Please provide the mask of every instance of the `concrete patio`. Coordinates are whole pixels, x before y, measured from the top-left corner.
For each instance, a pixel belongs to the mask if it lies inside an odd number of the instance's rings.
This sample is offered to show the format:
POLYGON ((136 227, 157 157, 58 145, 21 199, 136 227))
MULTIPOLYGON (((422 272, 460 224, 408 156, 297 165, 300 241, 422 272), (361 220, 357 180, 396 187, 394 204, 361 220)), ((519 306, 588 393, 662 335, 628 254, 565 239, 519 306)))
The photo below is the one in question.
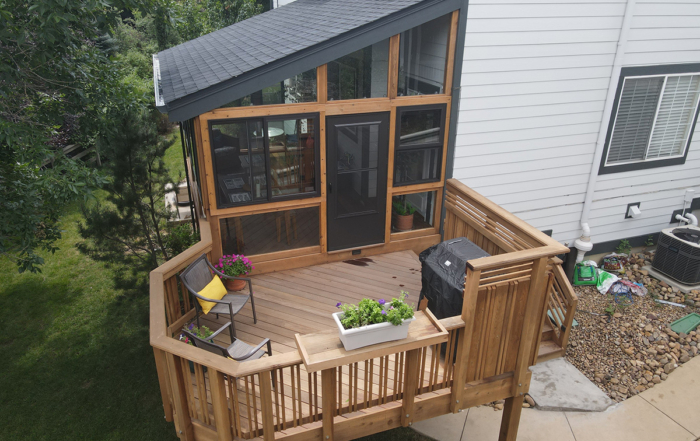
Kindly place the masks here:
MULTIPOLYGON (((656 441, 665 440, 692 441, 700 439, 700 357, 694 359, 680 367, 664 382, 603 412, 577 412, 545 411, 534 409, 523 409, 518 436, 518 441, 656 441)), ((462 413, 446 415, 414 424, 414 430, 440 441, 497 441, 502 413, 490 407, 483 406, 466 410, 462 413)))

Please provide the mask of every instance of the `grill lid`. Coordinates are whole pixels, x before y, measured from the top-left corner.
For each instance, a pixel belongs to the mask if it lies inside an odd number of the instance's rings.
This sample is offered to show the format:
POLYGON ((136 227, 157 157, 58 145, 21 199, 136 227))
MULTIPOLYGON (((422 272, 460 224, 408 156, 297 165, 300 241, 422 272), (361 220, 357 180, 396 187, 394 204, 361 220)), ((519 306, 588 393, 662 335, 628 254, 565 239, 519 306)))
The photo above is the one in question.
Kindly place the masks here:
POLYGON ((677 228, 672 231, 673 235, 682 240, 696 244, 700 244, 700 231, 694 229, 688 228, 677 228))

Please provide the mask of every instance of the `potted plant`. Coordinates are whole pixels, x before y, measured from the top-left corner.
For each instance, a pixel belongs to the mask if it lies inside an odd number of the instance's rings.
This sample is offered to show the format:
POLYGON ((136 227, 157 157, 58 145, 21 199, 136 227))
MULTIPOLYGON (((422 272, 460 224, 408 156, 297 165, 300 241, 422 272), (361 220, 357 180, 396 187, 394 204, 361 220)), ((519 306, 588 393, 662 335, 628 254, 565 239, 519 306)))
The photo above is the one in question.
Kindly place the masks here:
POLYGON ((347 351, 371 345, 390 341, 403 339, 407 337, 410 323, 415 320, 413 306, 405 302, 409 292, 401 291, 399 298, 393 298, 389 303, 382 299, 376 300, 364 298, 356 305, 339 303, 335 305, 342 310, 332 315, 338 327, 340 340, 347 351))
MULTIPOLYGON (((225 255, 220 258, 219 263, 215 267, 222 273, 228 276, 237 277, 241 277, 246 275, 254 268, 249 259, 242 255, 230 254, 232 255, 225 255)), ((242 280, 234 280, 225 278, 221 278, 228 291, 238 291, 243 289, 246 285, 246 281, 242 280)))
MULTIPOLYGON (((191 323, 187 327, 188 331, 198 337, 202 339, 206 339, 214 334, 208 327, 204 326, 200 328, 191 323)), ((180 333, 179 340, 194 347, 194 342, 190 340, 184 333, 180 333)), ((190 372, 194 373, 194 366, 193 362, 188 360, 190 372)), ((202 368, 206 371, 206 367, 202 368)))
POLYGON ((413 227, 414 214, 416 210, 414 206, 404 199, 404 202, 398 201, 393 201, 394 221, 394 225, 397 230, 402 231, 410 231, 413 227))

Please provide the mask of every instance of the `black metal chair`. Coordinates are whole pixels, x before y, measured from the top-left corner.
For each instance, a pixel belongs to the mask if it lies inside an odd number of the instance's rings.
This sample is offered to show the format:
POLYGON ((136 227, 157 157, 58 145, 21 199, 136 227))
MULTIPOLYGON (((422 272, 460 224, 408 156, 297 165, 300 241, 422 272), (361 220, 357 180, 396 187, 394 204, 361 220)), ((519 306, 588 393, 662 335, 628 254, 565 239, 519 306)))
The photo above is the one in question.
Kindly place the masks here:
POLYGON ((197 347, 222 356, 227 357, 240 362, 259 359, 267 353, 270 357, 272 354, 271 345, 269 338, 264 339, 261 343, 254 347, 233 337, 232 344, 227 347, 221 346, 213 342, 213 339, 221 333, 226 328, 231 326, 233 322, 228 322, 206 339, 202 339, 190 332, 187 328, 183 328, 183 332, 193 343, 197 347), (266 345, 266 350, 262 349, 266 345))
POLYGON ((235 330, 234 317, 245 305, 250 298, 253 313, 254 323, 257 323, 253 294, 252 281, 250 278, 227 276, 216 269, 208 260, 205 253, 185 269, 179 276, 182 283, 187 289, 193 297, 194 306, 195 304, 197 324, 199 328, 200 324, 199 318, 202 311, 201 306, 197 300, 200 299, 204 301, 213 302, 217 304, 208 312, 216 314, 217 319, 220 314, 230 316, 231 322, 230 332, 231 340, 234 341, 235 337, 235 330), (217 276, 221 276, 222 278, 234 280, 243 280, 247 282, 249 294, 239 294, 235 291, 228 291, 221 300, 210 299, 199 295, 199 292, 217 276))

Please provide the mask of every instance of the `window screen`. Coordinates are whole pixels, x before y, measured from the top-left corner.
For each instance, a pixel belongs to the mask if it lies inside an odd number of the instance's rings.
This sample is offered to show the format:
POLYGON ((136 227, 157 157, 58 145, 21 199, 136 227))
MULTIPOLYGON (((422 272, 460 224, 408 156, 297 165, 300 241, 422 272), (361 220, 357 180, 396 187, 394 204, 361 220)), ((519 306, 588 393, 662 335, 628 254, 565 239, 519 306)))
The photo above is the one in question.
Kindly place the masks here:
POLYGON ((612 135, 609 145, 606 164, 610 165, 650 160, 683 155, 694 119, 700 91, 700 75, 673 75, 636 78, 626 77, 620 97, 612 135))

